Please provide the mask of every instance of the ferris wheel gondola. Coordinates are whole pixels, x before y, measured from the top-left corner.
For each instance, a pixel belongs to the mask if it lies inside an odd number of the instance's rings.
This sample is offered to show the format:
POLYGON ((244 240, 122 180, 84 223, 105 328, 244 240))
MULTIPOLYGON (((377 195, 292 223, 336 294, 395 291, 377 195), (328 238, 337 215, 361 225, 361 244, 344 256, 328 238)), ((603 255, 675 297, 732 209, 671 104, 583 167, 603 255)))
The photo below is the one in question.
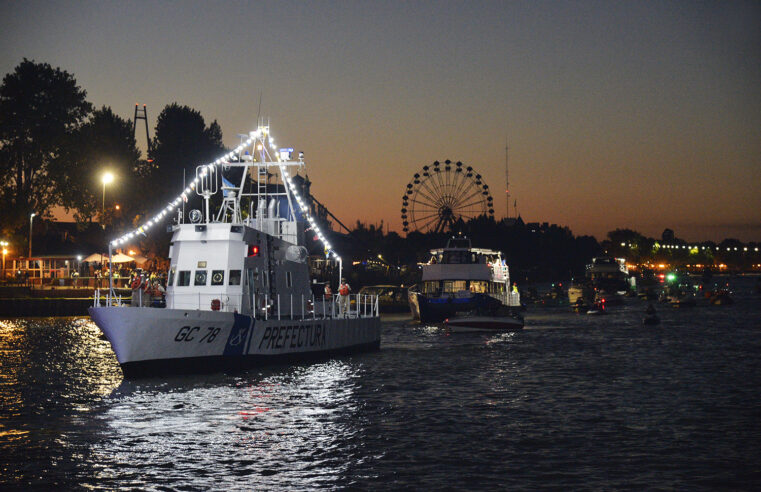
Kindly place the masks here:
POLYGON ((420 172, 414 174, 412 181, 407 184, 402 204, 401 215, 404 232, 416 231, 425 232, 445 232, 452 229, 459 220, 466 221, 482 215, 494 217, 493 199, 481 175, 475 172, 471 166, 466 166, 459 161, 453 164, 449 159, 442 164, 436 161, 431 165, 425 165, 420 172))

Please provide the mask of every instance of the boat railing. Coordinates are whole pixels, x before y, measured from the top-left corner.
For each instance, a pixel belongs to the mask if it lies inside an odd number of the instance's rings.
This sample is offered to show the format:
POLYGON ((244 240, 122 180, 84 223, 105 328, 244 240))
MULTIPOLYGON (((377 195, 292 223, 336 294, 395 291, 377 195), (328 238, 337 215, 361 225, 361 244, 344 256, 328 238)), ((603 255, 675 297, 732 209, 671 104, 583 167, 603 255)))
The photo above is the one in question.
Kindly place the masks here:
MULTIPOLYGON (((260 319, 301 319, 366 318, 379 316, 379 295, 351 294, 344 299, 340 296, 321 297, 298 295, 259 295, 253 294, 247 300, 249 305, 254 307, 256 317, 260 319)), ((180 294, 174 293, 166 298, 166 308, 211 311, 243 313, 244 295, 232 295, 225 293, 208 293, 180 294)), ((127 305, 121 297, 104 293, 97 289, 94 296, 94 306, 111 306, 118 307, 127 305)), ((138 290, 133 292, 133 298, 129 305, 143 307, 164 307, 155 303, 159 298, 138 290)))
POLYGON ((504 305, 512 307, 520 307, 520 293, 512 291, 510 292, 489 293, 488 295, 493 298, 497 300, 504 305))

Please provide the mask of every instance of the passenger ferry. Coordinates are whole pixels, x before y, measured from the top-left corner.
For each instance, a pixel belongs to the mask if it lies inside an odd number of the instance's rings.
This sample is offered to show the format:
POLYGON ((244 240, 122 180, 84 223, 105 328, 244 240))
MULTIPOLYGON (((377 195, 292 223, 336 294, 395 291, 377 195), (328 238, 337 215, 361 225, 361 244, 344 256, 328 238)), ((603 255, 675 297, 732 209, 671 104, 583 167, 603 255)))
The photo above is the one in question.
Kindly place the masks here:
POLYGON ((409 289, 409 302, 413 317, 424 323, 442 321, 459 316, 470 316, 475 312, 492 306, 514 308, 520 307, 520 296, 516 288, 511 288, 509 269, 500 252, 487 249, 473 248, 468 237, 451 237, 444 248, 430 250, 431 257, 428 263, 422 265, 422 283, 409 289))
POLYGON ((268 127, 260 127, 233 151, 209 164, 197 167, 195 178, 180 196, 149 222, 109 244, 109 257, 113 249, 128 243, 177 210, 177 220, 169 229, 172 233, 165 308, 149 307, 150 303, 140 302, 128 306, 110 290, 105 296, 96 295, 95 305, 89 309, 90 315, 109 341, 126 377, 147 376, 171 373, 202 372, 243 368, 265 363, 327 357, 337 354, 377 349, 380 345, 380 325, 377 296, 355 296, 344 313, 334 300, 312 295, 304 236, 307 228, 323 242, 326 254, 340 262, 294 185, 291 174, 304 167, 303 153, 294 159, 292 149, 274 149, 268 127), (205 211, 191 210, 187 224, 178 208, 193 191, 204 198, 205 211), (243 170, 238 184, 220 178, 219 173, 232 168, 243 170), (222 189, 222 204, 215 216, 210 213, 210 199, 222 189))

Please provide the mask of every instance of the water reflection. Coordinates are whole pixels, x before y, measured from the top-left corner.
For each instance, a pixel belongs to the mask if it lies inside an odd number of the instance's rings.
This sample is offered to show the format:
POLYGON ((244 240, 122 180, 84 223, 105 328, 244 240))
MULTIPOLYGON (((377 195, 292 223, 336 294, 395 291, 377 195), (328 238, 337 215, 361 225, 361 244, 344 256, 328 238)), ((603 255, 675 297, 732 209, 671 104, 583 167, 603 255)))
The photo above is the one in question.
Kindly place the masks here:
POLYGON ((113 394, 109 405, 102 415, 105 431, 102 439, 92 447, 93 461, 96 465, 95 482, 107 487, 111 484, 125 485, 125 469, 141 470, 126 485, 134 486, 163 484, 172 487, 206 487, 211 483, 220 488, 240 487, 240 476, 257 475, 257 488, 310 488, 335 484, 347 467, 344 441, 360 431, 356 420, 357 404, 354 394, 361 367, 342 360, 334 360, 325 363, 230 376, 189 377, 153 382, 124 382, 113 394))
POLYGON ((3 457, 3 478, 19 485, 34 486, 50 482, 45 472, 51 468, 74 468, 78 462, 86 459, 86 445, 67 445, 81 435, 90 431, 86 414, 117 386, 121 379, 121 373, 108 343, 99 338, 99 331, 89 318, 29 318, 0 320, 0 453, 3 457))

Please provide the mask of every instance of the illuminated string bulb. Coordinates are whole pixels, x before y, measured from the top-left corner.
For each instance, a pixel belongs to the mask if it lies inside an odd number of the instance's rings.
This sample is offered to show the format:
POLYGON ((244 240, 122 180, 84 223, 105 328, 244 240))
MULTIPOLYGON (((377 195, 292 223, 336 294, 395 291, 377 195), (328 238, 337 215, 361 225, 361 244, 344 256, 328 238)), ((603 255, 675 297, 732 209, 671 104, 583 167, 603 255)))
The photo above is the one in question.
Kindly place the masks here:
MULTIPOLYGON (((174 207, 179 206, 195 188, 200 179, 197 175, 189 184, 189 186, 164 209, 145 224, 137 229, 111 241, 114 246, 127 242, 138 234, 142 233, 170 213, 174 207)), ((249 138, 243 143, 239 145, 232 151, 203 166, 201 177, 205 177, 210 172, 215 172, 217 167, 230 160, 237 155, 242 153, 245 148, 253 144, 256 140, 263 139, 269 132, 269 127, 261 127, 256 130, 249 132, 249 138)), ((290 176, 281 165, 281 173, 298 203, 300 208, 328 251, 335 259, 340 260, 340 258, 332 248, 321 231, 296 190, 290 176)), ((283 162, 276 148, 274 139, 270 136, 267 141, 275 156, 275 162, 283 162)), ((257 150, 261 151, 269 157, 269 153, 262 143, 256 146, 257 150)))

